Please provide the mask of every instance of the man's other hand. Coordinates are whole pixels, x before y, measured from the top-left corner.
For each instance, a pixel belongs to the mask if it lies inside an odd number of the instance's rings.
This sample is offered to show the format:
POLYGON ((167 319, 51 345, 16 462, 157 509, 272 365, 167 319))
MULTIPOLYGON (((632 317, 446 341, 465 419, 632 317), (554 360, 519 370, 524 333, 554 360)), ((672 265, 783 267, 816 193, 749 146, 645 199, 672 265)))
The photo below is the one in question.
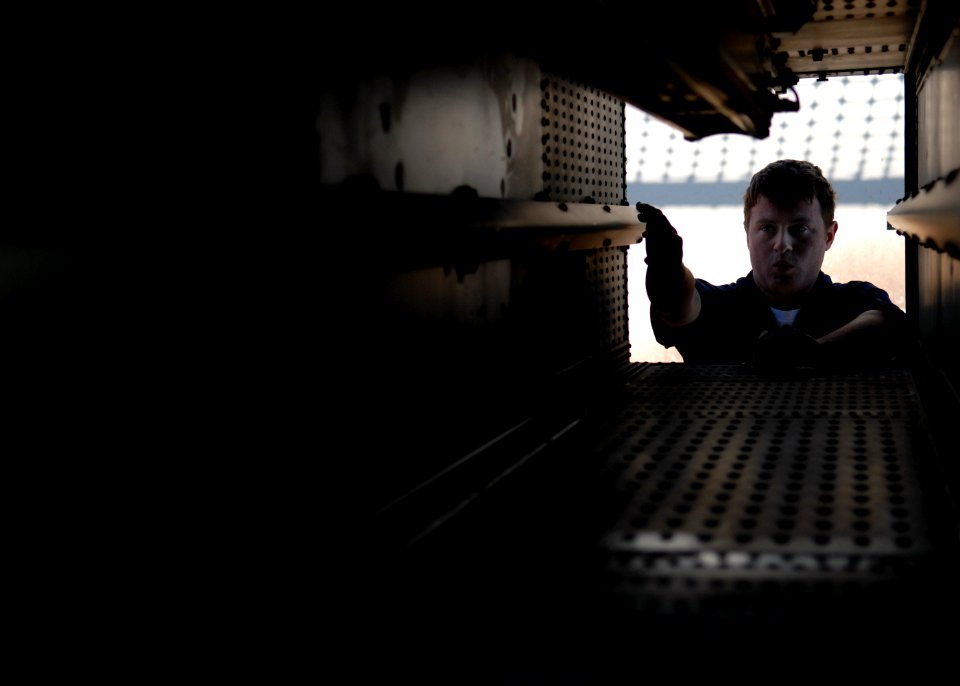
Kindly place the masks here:
POLYGON ((817 367, 823 363, 821 347, 817 340, 805 333, 791 326, 784 326, 764 331, 757 340, 753 353, 753 364, 761 371, 786 371, 817 367))

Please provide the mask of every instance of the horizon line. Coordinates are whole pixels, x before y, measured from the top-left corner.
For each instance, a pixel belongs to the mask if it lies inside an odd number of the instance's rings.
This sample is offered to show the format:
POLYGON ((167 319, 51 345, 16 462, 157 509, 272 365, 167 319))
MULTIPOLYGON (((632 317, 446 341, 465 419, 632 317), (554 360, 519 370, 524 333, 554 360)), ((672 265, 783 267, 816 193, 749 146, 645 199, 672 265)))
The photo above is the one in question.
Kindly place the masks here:
MULTIPOLYGON (((749 183, 748 179, 743 181, 703 182, 675 182, 655 183, 631 182, 626 185, 626 196, 631 207, 641 200, 655 206, 664 205, 738 205, 742 203, 743 194, 749 183)), ((905 196, 905 180, 902 176, 876 179, 858 180, 851 179, 832 181, 832 185, 837 194, 837 203, 853 203, 893 205, 905 196)))

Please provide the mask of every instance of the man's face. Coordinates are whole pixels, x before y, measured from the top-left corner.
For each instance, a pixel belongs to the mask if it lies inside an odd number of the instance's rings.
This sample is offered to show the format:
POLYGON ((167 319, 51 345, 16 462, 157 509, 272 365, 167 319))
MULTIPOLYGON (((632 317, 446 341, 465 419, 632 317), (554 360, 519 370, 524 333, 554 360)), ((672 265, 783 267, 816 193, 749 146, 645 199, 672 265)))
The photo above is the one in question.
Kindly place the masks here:
POLYGON ((813 286, 821 269, 825 253, 831 246, 837 231, 837 222, 825 225, 818 200, 802 201, 794 207, 781 207, 774 204, 763 194, 751 210, 746 228, 747 240, 755 282, 768 299, 771 305, 784 309, 797 307, 799 298, 813 286))

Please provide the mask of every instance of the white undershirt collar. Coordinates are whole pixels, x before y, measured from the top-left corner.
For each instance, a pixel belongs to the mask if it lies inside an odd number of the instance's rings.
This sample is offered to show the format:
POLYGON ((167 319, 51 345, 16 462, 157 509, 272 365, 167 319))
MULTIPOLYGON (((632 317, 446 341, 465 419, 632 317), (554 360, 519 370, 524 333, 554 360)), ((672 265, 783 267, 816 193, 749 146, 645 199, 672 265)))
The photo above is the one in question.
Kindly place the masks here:
POLYGON ((784 310, 771 307, 771 311, 776 319, 778 326, 792 326, 800 309, 784 310))

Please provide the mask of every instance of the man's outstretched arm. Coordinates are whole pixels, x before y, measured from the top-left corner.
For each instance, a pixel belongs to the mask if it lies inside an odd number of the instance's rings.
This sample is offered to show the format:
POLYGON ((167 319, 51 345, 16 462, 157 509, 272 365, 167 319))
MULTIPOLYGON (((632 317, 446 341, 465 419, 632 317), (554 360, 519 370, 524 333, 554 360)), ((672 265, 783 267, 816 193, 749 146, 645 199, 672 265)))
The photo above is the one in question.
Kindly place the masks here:
POLYGON ((696 320, 700 311, 700 296, 696 289, 693 275, 682 261, 682 238, 658 208, 644 203, 637 203, 638 219, 646 225, 644 235, 647 257, 646 290, 651 303, 652 312, 665 323, 671 326, 683 326, 696 320))

